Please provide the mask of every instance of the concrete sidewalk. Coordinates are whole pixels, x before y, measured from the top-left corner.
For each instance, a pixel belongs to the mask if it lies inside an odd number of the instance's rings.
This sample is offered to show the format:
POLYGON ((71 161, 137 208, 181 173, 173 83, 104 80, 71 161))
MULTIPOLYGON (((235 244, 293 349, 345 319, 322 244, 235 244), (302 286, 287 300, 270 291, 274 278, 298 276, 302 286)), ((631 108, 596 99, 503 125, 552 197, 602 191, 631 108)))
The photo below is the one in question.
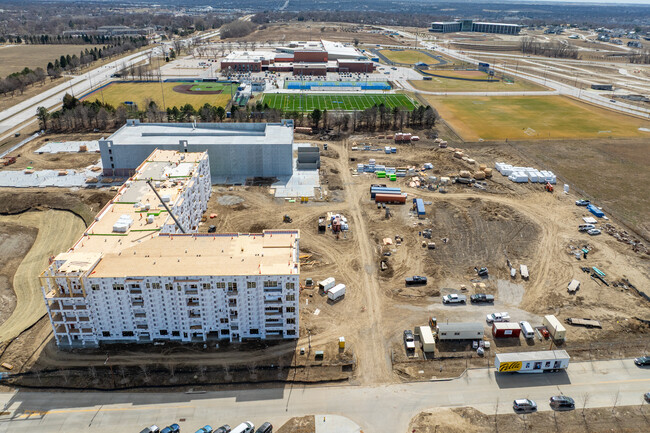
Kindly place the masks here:
POLYGON ((362 428, 348 418, 337 415, 315 415, 315 433, 360 433, 362 428))

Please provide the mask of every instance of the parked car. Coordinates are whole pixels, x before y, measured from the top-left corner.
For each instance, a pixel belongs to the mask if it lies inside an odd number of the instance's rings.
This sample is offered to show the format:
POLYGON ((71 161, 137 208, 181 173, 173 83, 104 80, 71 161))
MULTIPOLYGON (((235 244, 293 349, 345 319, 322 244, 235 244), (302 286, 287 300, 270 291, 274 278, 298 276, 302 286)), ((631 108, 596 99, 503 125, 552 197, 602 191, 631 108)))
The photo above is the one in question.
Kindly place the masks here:
POLYGON ((466 295, 450 294, 442 297, 443 304, 456 303, 465 304, 466 302, 466 295))
POLYGON ((601 230, 597 229, 591 229, 587 231, 588 234, 592 236, 596 235, 600 235, 601 234, 601 230))
POLYGON ((195 433, 214 433, 212 427, 209 425, 205 425, 205 426, 197 430, 195 433))
POLYGON ((638 366, 646 366, 650 365, 650 356, 643 356, 634 359, 634 363, 638 366))
POLYGON ((479 269, 477 268, 475 268, 476 272, 477 272, 478 276, 485 277, 483 276, 488 276, 488 269, 485 267, 483 267, 479 269))
POLYGON ((538 328, 543 337, 543 338, 547 339, 550 337, 550 333, 546 327, 540 327, 542 328, 538 328))
POLYGON ((407 285, 423 285, 427 284, 427 278, 423 276, 412 276, 414 277, 409 277, 405 279, 406 286, 407 285))
POLYGON ((537 410, 537 406, 535 402, 529 399, 518 399, 513 401, 513 409, 515 412, 522 413, 534 412, 537 410))
POLYGON ((597 227, 593 224, 581 224, 583 225, 579 225, 578 230, 581 231, 588 231, 596 228, 597 227))
POLYGON ((142 432, 139 433, 159 433, 160 431, 159 427, 155 425, 153 425, 151 426, 146 428, 140 431, 142 432))
POLYGON ((214 433, 230 433, 231 431, 231 427, 228 425, 224 425, 216 429, 214 433))
POLYGON ((578 200, 574 203, 578 206, 588 206, 590 204, 590 200, 580 199, 582 200, 578 200))
POLYGON ((470 296, 470 299, 472 303, 493 303, 494 301, 494 297, 493 295, 485 294, 475 294, 470 296))
POLYGON ((412 331, 410 330, 404 330, 403 336, 405 344, 407 351, 414 351, 415 349, 414 337, 412 331))
POLYGON ((510 321, 510 317, 508 313, 506 312, 496 312, 498 313, 487 314, 486 319, 487 323, 500 322, 508 322, 510 321))
POLYGON ((644 394, 644 398, 646 402, 650 403, 650 392, 648 392, 644 394))
POLYGON ((179 433, 180 431, 180 426, 177 424, 173 424, 169 426, 168 426, 163 429, 162 429, 160 433, 179 433))
POLYGON ((549 402, 550 406, 554 410, 571 410, 575 409, 575 404, 574 400, 570 397, 559 395, 561 396, 555 396, 551 397, 549 402))
POLYGON ((247 422, 242 423, 235 427, 232 431, 232 433, 254 433, 254 431, 255 427, 253 423, 249 421, 245 421, 247 422))
POLYGON ((272 433, 273 429, 273 427, 270 422, 265 422, 257 429, 256 433, 272 433))

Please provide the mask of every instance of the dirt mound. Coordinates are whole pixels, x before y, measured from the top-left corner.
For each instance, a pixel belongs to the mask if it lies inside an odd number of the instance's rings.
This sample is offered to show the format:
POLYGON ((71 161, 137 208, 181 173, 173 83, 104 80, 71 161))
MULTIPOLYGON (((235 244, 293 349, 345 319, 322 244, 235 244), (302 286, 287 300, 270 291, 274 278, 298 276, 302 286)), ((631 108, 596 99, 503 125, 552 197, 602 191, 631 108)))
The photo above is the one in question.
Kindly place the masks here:
POLYGON ((221 94, 223 90, 206 91, 202 91, 190 90, 195 84, 189 84, 187 85, 180 85, 173 87, 173 91, 184 94, 197 95, 212 95, 221 94))

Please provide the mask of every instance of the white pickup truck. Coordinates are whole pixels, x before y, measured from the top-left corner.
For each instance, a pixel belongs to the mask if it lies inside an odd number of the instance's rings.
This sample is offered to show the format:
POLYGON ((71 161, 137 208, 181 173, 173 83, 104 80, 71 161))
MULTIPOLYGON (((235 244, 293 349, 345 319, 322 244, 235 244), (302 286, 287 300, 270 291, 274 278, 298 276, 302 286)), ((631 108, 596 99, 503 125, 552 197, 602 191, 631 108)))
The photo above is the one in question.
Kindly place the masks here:
POLYGON ((453 294, 449 294, 442 297, 443 304, 456 303, 465 304, 467 299, 468 298, 464 295, 453 294))
POLYGON ((488 314, 486 318, 487 323, 500 322, 508 322, 510 321, 510 317, 508 313, 506 312, 498 312, 496 313, 488 314))

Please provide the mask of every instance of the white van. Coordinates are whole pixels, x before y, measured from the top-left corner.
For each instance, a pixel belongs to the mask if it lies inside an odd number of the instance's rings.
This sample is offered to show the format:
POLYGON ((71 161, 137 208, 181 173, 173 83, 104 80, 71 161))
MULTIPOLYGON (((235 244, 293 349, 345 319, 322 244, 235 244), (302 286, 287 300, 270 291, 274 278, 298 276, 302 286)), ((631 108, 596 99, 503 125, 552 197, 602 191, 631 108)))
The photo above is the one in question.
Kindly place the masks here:
POLYGON ((231 433, 254 433, 254 431, 255 427, 253 423, 249 421, 247 421, 237 426, 231 430, 231 433))
POLYGON ((596 226, 593 224, 581 224, 583 225, 579 225, 579 231, 586 231, 590 230, 595 229, 596 226))
POLYGON ((535 334, 535 332, 532 326, 526 321, 521 321, 520 323, 519 321, 520 328, 521 326, 522 333, 526 339, 534 338, 535 334))

